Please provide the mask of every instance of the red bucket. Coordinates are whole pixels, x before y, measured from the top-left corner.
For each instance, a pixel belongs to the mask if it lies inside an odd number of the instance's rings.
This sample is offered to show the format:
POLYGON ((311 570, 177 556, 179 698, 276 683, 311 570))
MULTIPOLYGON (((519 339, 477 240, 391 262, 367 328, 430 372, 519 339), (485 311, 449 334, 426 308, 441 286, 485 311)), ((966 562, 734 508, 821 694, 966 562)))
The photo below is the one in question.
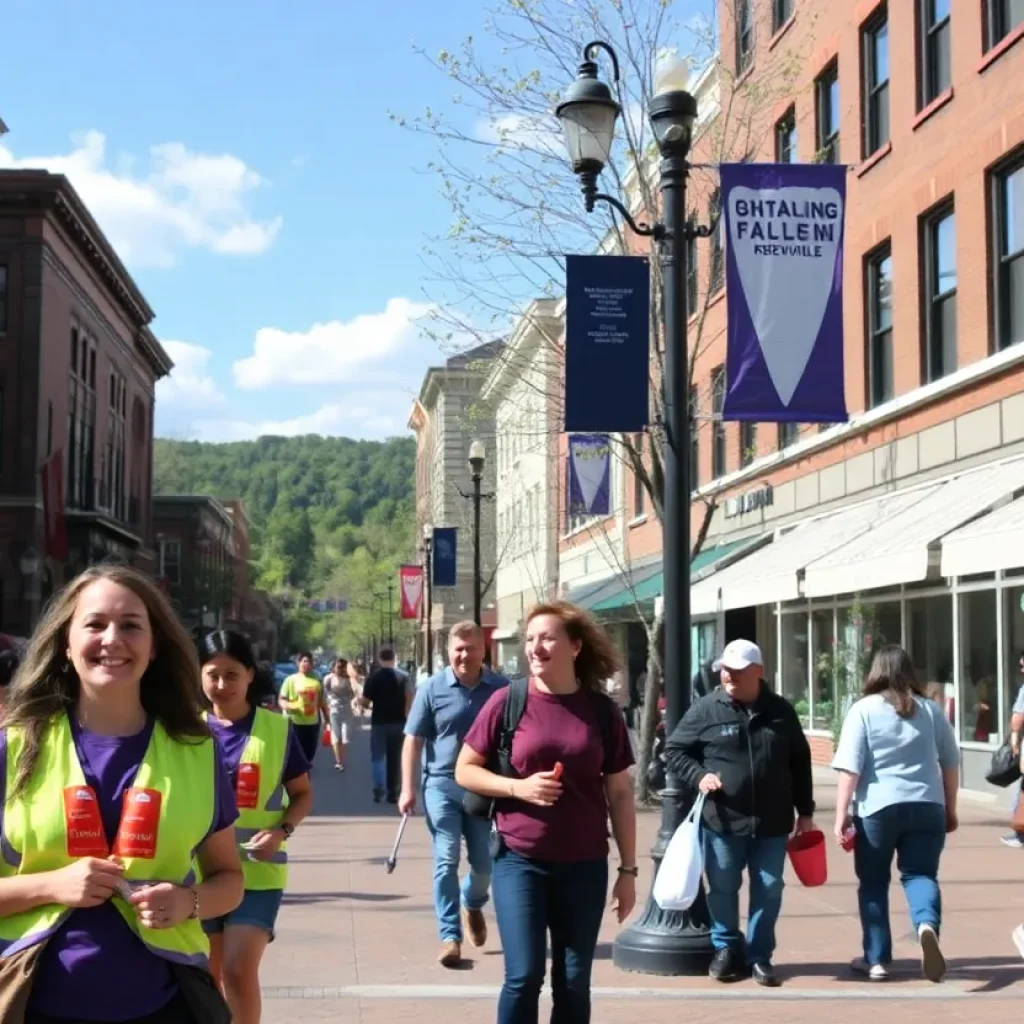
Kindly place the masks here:
POLYGON ((819 830, 814 830, 791 837, 787 845, 787 851, 795 873, 801 884, 807 887, 816 887, 824 885, 827 880, 827 861, 825 835, 819 830))

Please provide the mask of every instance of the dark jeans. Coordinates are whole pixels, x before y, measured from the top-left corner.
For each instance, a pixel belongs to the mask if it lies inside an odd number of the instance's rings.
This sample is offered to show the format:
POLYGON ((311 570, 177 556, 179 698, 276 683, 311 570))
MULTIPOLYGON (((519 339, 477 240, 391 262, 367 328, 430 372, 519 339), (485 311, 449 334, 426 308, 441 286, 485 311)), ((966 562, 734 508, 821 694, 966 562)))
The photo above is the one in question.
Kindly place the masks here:
POLYGON ((386 791, 389 799, 396 800, 401 786, 401 753, 404 740, 403 723, 388 723, 371 726, 370 742, 374 791, 380 792, 386 791))
POLYGON ((318 723, 309 725, 294 725, 293 727, 300 746, 308 761, 312 764, 319 747, 320 739, 320 725, 318 723))
POLYGON ((589 1024, 591 1018, 590 987, 592 965, 607 898, 608 858, 590 861, 561 863, 533 860, 507 850, 495 860, 492 873, 492 897, 504 955, 505 973, 498 1004, 497 1024, 538 1024, 539 999, 544 979, 548 931, 551 938, 551 983, 553 1006, 550 1024, 589 1024))
MULTIPOLYGON (((135 1018, 123 1024, 187 1024, 195 1019, 182 998, 179 994, 165 1007, 153 1014, 140 1018, 135 1018)), ((89 1022, 75 1018, 56 1018, 35 1014, 28 1012, 24 1019, 24 1024, 95 1024, 95 1022, 89 1022)))
POLYGON ((856 836, 854 851, 855 870, 859 881, 858 898, 863 937, 864 957, 870 965, 891 963, 892 943, 889 909, 889 896, 892 860, 895 856, 915 933, 922 924, 929 924, 938 931, 941 924, 941 896, 937 880, 940 858, 945 842, 945 809, 941 803, 905 802, 888 806, 865 818, 855 818, 856 836))

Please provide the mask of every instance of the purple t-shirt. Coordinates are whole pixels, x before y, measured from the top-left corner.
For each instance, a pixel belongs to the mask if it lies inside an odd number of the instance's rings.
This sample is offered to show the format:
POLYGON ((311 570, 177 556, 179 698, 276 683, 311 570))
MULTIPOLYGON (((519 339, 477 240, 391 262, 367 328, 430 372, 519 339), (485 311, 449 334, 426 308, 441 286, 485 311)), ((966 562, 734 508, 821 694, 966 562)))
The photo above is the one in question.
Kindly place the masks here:
MULTIPOLYGON (((254 707, 244 718, 232 723, 224 722, 210 715, 207 721, 213 735, 218 740, 233 791, 242 754, 250 736, 256 712, 254 707)), ((289 721, 287 746, 282 782, 287 783, 310 772, 311 767, 300 745, 293 727, 289 721)))
MULTIPOLYGON (((177 989, 169 963, 147 950, 110 900, 98 907, 74 910, 49 941, 41 957, 33 984, 28 1008, 37 1014, 59 1018, 112 1022, 125 1021, 155 1013, 172 999, 177 989)), ((138 734, 127 737, 102 736, 83 730, 71 716, 71 731, 86 781, 96 792, 108 842, 113 845, 120 819, 123 794, 132 785, 149 744, 153 727, 151 722, 138 734)), ((234 793, 223 764, 223 756, 216 757, 215 816, 209 834, 233 826, 237 816, 234 793)), ((6 766, 6 731, 0 731, 0 766, 6 766)), ((5 788, 0 784, 0 799, 5 788)))
MULTIPOLYGON (((521 855, 540 860, 573 862, 599 859, 608 855, 607 806, 603 777, 627 770, 634 762, 628 732, 620 710, 613 703, 609 750, 605 746, 594 696, 582 689, 568 695, 554 695, 539 690, 531 683, 525 711, 513 738, 511 759, 515 778, 525 778, 541 771, 551 771, 558 762, 563 763, 562 795, 552 807, 540 807, 518 800, 498 800, 497 825, 509 848, 521 855)), ((464 743, 482 756, 489 757, 497 750, 507 692, 504 688, 488 699, 466 736, 464 743)))

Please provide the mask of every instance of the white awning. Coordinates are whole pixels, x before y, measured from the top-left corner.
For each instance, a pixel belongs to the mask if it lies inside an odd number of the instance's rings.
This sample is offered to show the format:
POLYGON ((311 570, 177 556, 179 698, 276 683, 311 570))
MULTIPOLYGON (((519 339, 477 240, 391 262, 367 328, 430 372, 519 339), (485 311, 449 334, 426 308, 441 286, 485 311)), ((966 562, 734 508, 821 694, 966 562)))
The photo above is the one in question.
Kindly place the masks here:
POLYGON ((779 536, 774 542, 705 579, 691 589, 691 615, 710 615, 718 611, 795 600, 801 596, 801 575, 807 565, 871 530, 873 524, 896 514, 924 499, 935 488, 922 488, 913 491, 889 494, 805 523, 779 536))
POLYGON ((928 576, 932 556, 943 537, 986 512, 1003 499, 1024 488, 1024 459, 1015 459, 968 472, 925 491, 927 496, 897 513, 884 516, 868 531, 828 554, 811 561, 805 572, 804 593, 807 597, 828 596, 925 580, 928 576))
POLYGON ((1011 502, 1003 507, 951 533, 941 541, 941 574, 947 577, 959 576, 1024 567, 1024 498, 1011 502))

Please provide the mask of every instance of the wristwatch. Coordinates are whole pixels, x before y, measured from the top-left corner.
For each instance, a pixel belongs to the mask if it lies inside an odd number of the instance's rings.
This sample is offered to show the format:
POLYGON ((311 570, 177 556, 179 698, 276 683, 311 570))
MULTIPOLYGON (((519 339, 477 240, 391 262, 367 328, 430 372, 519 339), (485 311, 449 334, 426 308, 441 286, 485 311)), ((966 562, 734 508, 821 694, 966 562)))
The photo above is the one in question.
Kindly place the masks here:
POLYGON ((284 832, 286 839, 291 837, 295 830, 295 826, 287 821, 282 821, 278 827, 284 832))
POLYGON ((631 867, 619 866, 617 870, 620 875, 625 875, 637 878, 640 870, 635 866, 631 867))

